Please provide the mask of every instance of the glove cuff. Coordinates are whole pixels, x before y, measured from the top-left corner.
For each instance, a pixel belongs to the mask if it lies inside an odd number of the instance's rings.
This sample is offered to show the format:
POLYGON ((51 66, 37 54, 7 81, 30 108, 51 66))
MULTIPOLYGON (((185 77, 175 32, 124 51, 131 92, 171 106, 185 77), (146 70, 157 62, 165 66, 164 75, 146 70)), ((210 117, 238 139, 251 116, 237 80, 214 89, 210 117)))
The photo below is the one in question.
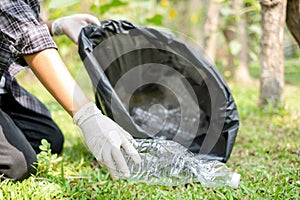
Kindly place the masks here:
POLYGON ((51 34, 54 36, 58 36, 63 34, 64 33, 62 29, 61 22, 62 18, 60 18, 54 21, 53 22, 51 26, 51 34))
POLYGON ((88 119, 92 117, 93 116, 98 115, 102 115, 101 111, 99 110, 95 104, 96 103, 90 102, 86 104, 78 111, 77 111, 73 117, 73 119, 74 123, 80 126, 83 123, 88 119))

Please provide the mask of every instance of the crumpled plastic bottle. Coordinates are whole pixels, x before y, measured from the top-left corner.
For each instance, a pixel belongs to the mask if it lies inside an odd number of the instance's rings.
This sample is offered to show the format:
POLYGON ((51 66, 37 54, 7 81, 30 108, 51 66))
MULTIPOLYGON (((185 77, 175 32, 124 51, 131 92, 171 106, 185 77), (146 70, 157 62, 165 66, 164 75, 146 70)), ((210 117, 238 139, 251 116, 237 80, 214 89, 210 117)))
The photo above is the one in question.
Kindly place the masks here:
POLYGON ((168 139, 173 138, 177 135, 183 137, 189 137, 191 131, 192 132, 191 127, 194 127, 197 123, 196 117, 189 117, 183 118, 181 124, 181 112, 179 108, 167 109, 162 106, 156 106, 152 106, 150 113, 146 108, 140 107, 134 108, 132 112, 132 117, 137 125, 138 125, 143 129, 147 131, 150 135, 159 137, 164 139, 168 139))
POLYGON ((240 176, 238 173, 232 172, 230 170, 225 164, 219 161, 212 161, 201 159, 200 155, 196 156, 190 152, 183 146, 178 143, 171 140, 151 139, 137 139, 138 145, 137 149, 143 161, 139 164, 135 164, 131 158, 124 152, 124 156, 130 170, 131 174, 128 180, 136 182, 143 182, 148 184, 152 184, 170 186, 175 186, 195 182, 199 182, 206 187, 212 187, 229 186, 233 188, 237 188, 240 181, 240 176))

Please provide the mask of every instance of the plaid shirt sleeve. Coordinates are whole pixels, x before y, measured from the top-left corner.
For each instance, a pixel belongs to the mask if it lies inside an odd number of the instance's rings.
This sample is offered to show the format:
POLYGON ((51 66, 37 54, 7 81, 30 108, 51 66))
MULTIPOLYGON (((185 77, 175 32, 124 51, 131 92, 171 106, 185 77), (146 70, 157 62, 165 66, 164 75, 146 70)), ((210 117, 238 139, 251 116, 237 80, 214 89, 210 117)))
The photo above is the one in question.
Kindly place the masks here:
POLYGON ((5 87, 15 98, 21 105, 27 108, 43 115, 50 116, 48 109, 34 96, 29 93, 19 85, 13 76, 23 68, 26 64, 22 55, 35 53, 48 48, 57 48, 56 45, 52 39, 48 29, 46 25, 41 25, 39 15, 39 0, 0 0, 0 78, 2 75, 6 78, 5 87))
POLYGON ((29 5, 33 6, 35 8, 34 4, 38 4, 37 0, 33 1, 33 0, 26 2, 22 0, 1 0, 0 7, 0 13, 1 11, 0 19, 1 23, 0 26, 1 34, 6 37, 10 52, 11 52, 13 57, 17 58, 25 54, 31 54, 43 50, 47 48, 56 48, 56 45, 52 39, 48 29, 46 25, 40 25, 39 21, 39 14, 33 9, 29 5))

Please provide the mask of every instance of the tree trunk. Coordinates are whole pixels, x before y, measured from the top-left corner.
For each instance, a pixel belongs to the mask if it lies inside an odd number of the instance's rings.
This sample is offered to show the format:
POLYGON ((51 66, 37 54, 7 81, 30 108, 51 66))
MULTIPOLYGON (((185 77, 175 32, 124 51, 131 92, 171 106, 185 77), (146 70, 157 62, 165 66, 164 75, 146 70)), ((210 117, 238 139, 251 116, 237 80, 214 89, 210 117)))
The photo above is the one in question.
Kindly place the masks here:
MULTIPOLYGON (((237 23, 237 39, 241 46, 241 49, 238 56, 239 58, 239 63, 237 69, 235 73, 234 72, 235 76, 234 78, 239 82, 246 83, 246 84, 251 83, 252 80, 250 75, 248 62, 249 60, 248 55, 249 45, 248 47, 248 42, 247 25, 246 14, 245 13, 241 15, 240 15, 238 20, 237 23)), ((242 0, 237 0, 238 11, 240 11, 245 8, 244 7, 244 1, 242 0)))
POLYGON ((283 44, 284 38, 284 30, 286 10, 286 0, 261 0, 262 12, 262 27, 263 31, 262 42, 261 68, 260 79, 260 103, 263 105, 268 105, 266 104, 271 103, 276 107, 281 98, 282 89, 284 85, 284 48, 283 44))
MULTIPOLYGON (((235 68, 235 64, 234 59, 235 61, 235 57, 232 53, 230 49, 230 43, 236 39, 236 21, 232 20, 230 20, 229 25, 228 23, 227 27, 223 32, 225 39, 226 42, 228 47, 228 56, 227 54, 228 68, 229 70, 232 74, 234 77, 235 68)), ((235 12, 238 10, 237 0, 232 0, 230 5, 232 10, 235 12)), ((236 13, 235 16, 236 18, 236 13)))
POLYGON ((206 53, 209 59, 213 62, 215 61, 217 44, 217 35, 218 31, 219 17, 220 3, 219 3, 214 0, 210 0, 209 3, 206 20, 204 25, 205 45, 204 43, 206 53))
POLYGON ((231 52, 230 48, 230 44, 235 38, 236 40, 236 34, 235 30, 232 30, 231 25, 230 27, 224 30, 223 29, 223 34, 225 38, 226 44, 227 42, 228 50, 227 60, 228 64, 228 69, 234 77, 235 68, 235 64, 234 59, 235 61, 235 57, 231 52))
MULTIPOLYGON (((201 26, 200 21, 200 19, 198 19, 197 22, 191 22, 190 28, 190 32, 193 37, 198 44, 198 45, 203 44, 203 23, 201 26)), ((191 20, 192 14, 200 13, 201 12, 201 8, 203 8, 204 4, 203 6, 204 2, 203 1, 195 0, 191 0, 189 5, 189 9, 190 15, 189 17, 191 20)))
POLYGON ((287 1, 286 18, 286 22, 289 29, 291 33, 297 42, 300 48, 300 0, 289 0, 287 1))
POLYGON ((179 1, 177 6, 178 12, 179 13, 180 13, 179 23, 180 27, 180 29, 178 29, 187 34, 189 34, 189 8, 190 0, 185 1, 187 2, 183 1, 179 1))

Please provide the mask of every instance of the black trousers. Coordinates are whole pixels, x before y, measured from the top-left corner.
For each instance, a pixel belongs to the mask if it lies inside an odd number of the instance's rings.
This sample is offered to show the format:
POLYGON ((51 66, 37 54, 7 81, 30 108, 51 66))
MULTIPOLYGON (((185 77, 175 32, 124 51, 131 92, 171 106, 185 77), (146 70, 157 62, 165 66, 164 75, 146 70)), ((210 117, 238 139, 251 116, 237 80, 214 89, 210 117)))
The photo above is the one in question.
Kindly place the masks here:
POLYGON ((14 180, 22 180, 28 177, 32 174, 36 173, 36 168, 37 158, 36 154, 40 152, 39 147, 42 139, 46 139, 51 145, 52 153, 61 154, 64 139, 61 131, 52 119, 50 118, 34 112, 22 106, 9 94, 1 94, 0 97, 0 175, 2 179, 8 178, 14 180))

